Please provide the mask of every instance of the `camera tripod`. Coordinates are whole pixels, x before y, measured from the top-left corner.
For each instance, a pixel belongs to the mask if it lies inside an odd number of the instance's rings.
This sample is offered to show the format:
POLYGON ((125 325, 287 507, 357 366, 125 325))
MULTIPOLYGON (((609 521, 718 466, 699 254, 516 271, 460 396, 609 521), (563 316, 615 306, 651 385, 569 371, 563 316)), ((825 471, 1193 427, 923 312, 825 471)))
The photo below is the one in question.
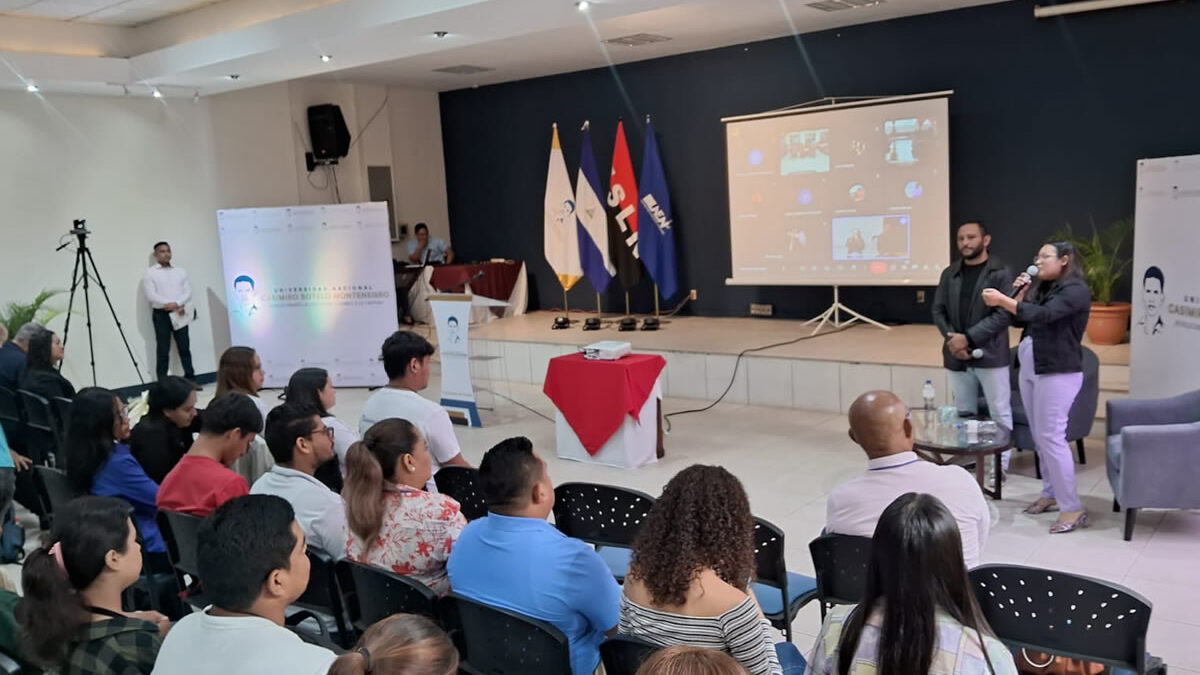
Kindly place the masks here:
MULTIPOLYGON (((86 220, 74 220, 72 230, 68 232, 68 236, 75 236, 78 242, 76 252, 62 342, 65 348, 68 340, 74 302, 77 290, 81 284, 85 310, 86 327, 89 341, 89 353, 93 387, 97 384, 95 355, 90 302, 90 281, 94 280, 99 287, 139 379, 139 383, 146 384, 139 367, 110 299, 91 252, 87 245, 87 236, 91 233, 86 228, 86 220)), ((60 251, 71 243, 67 242, 55 249, 60 251)))

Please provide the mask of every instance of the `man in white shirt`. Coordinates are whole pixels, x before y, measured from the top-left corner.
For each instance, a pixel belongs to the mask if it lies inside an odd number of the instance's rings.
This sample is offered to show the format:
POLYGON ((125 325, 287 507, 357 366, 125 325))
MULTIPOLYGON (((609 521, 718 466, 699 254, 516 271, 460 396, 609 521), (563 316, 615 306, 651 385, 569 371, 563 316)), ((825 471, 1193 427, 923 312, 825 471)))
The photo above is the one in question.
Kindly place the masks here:
POLYGON ((275 408, 267 415, 264 436, 276 464, 253 484, 249 493, 274 495, 286 499, 291 505, 309 543, 337 559, 345 558, 347 542, 345 507, 341 497, 314 477, 317 467, 334 460, 333 429, 325 424, 317 412, 297 403, 289 402, 275 408))
POLYGON ((172 322, 172 313, 183 319, 191 310, 192 294, 186 270, 171 265, 172 251, 168 242, 160 241, 154 245, 155 265, 147 269, 144 275, 143 290, 152 307, 152 317, 156 340, 156 373, 159 381, 168 375, 171 337, 174 336, 186 379, 195 380, 191 354, 188 328, 186 324, 175 330, 172 322))
POLYGON ((265 673, 286 673, 290 675, 326 675, 336 656, 329 650, 303 642, 299 636, 284 627, 286 608, 303 594, 309 582, 310 564, 307 557, 305 537, 287 501, 271 495, 246 495, 224 503, 199 526, 197 560, 205 593, 214 603, 203 611, 187 615, 173 626, 160 647, 152 675, 261 675, 265 673))
MULTIPOLYGON (((431 372, 431 358, 435 348, 426 339, 410 331, 397 331, 384 342, 382 352, 384 368, 389 380, 388 385, 375 391, 365 403, 359 427, 361 436, 376 422, 390 418, 406 419, 417 428, 425 440, 433 461, 433 474, 443 466, 452 465, 468 467, 472 466, 463 458, 448 414, 440 405, 417 394, 428 386, 431 372)), ((436 492, 435 483, 432 477, 426 484, 427 491, 436 492)))
POLYGON ((941 499, 958 523, 962 540, 964 560, 969 568, 977 565, 990 529, 990 511, 979 486, 968 472, 957 466, 940 466, 920 459, 913 451, 913 430, 907 406, 894 394, 887 391, 870 391, 859 397, 849 410, 850 436, 868 455, 868 468, 866 472, 835 487, 828 497, 826 530, 830 533, 872 537, 880 514, 898 497, 909 492, 927 493, 941 499))

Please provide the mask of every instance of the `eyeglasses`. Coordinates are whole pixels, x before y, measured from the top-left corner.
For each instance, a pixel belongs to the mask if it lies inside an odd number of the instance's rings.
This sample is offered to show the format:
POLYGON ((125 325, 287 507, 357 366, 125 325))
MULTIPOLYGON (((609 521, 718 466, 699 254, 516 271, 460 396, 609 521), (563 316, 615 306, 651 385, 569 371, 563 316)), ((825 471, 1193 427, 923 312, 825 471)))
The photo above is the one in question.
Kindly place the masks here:
POLYGON ((331 440, 333 440, 335 433, 333 428, 327 426, 320 429, 313 430, 309 435, 310 437, 319 434, 324 434, 331 440))

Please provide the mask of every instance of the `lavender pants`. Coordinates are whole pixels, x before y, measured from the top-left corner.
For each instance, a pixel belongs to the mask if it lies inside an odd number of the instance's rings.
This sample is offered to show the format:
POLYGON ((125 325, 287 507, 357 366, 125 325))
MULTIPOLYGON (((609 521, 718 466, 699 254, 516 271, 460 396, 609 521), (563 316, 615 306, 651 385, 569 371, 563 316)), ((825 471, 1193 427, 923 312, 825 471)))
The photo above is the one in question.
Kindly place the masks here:
POLYGON ((1060 511, 1071 512, 1083 510, 1076 486, 1074 457, 1066 438, 1066 430, 1069 411, 1082 386, 1083 376, 1082 372, 1038 375, 1034 371, 1034 357, 1031 337, 1020 342, 1018 353, 1020 363, 1019 388, 1041 466, 1043 481, 1042 497, 1056 500, 1060 511))

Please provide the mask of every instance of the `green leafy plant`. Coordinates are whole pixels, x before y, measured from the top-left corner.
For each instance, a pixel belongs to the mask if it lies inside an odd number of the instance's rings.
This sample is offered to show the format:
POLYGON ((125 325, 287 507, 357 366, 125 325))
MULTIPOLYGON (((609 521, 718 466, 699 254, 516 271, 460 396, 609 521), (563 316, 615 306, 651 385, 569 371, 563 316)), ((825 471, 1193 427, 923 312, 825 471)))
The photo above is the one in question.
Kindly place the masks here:
POLYGON ((1122 218, 1101 229, 1093 222, 1091 236, 1087 237, 1074 232, 1070 224, 1055 234, 1055 240, 1066 241, 1074 246, 1084 267, 1085 277, 1092 294, 1094 303, 1105 305, 1111 304, 1113 291, 1127 273, 1133 262, 1125 246, 1133 234, 1134 222, 1133 218, 1122 218))
POLYGON ((23 324, 35 321, 44 325, 54 318, 63 313, 64 310, 46 306, 47 301, 65 291, 57 289, 42 290, 30 303, 11 302, 4 306, 3 311, 0 311, 0 323, 6 327, 11 339, 23 324))

